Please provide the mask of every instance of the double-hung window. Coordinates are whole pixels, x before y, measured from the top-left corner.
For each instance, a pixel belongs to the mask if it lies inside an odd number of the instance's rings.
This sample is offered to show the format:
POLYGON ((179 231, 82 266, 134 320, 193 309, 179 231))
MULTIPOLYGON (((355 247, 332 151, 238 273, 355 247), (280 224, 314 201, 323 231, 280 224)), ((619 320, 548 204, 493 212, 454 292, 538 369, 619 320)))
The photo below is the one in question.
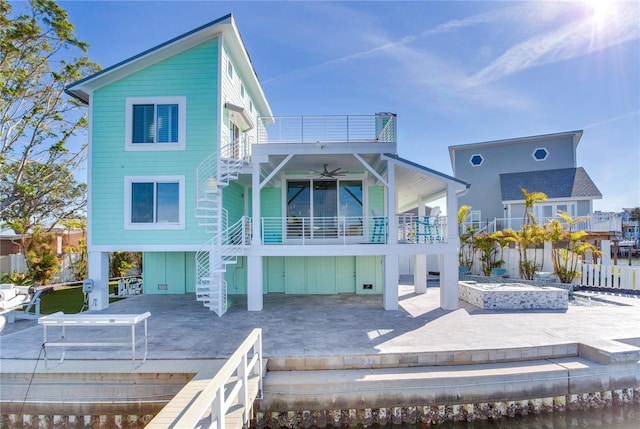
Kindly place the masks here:
POLYGON ((146 150, 184 150, 186 134, 186 97, 136 97, 126 99, 126 122, 125 131, 126 135, 125 146, 127 151, 146 150))
POLYGON ((127 176, 125 180, 125 229, 184 229, 184 176, 161 176, 157 177, 135 176, 127 176))

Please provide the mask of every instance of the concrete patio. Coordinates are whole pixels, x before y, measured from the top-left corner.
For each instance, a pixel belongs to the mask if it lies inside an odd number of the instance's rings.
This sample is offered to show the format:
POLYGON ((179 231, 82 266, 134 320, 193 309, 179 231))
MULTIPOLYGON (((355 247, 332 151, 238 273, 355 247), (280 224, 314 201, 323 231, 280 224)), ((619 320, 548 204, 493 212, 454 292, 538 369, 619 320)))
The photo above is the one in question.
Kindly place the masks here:
MULTIPOLYGON (((380 296, 352 295, 313 296, 265 295, 264 311, 247 313, 245 298, 232 296, 230 310, 222 317, 218 317, 195 301, 194 295, 138 295, 112 304, 105 313, 139 313, 150 311, 148 360, 228 358, 252 329, 258 327, 263 328, 263 349, 265 357, 303 357, 399 354, 447 351, 468 351, 501 348, 528 348, 605 339, 622 339, 640 342, 640 296, 594 295, 594 306, 571 306, 565 311, 485 311, 461 301, 457 311, 445 311, 439 308, 439 289, 429 287, 427 294, 415 295, 411 286, 400 285, 400 311, 383 311, 380 296), (598 296, 622 305, 596 305, 598 296)), ((38 359, 43 339, 43 329, 35 321, 19 320, 12 324, 7 324, 0 337, 0 359, 38 359)), ((66 359, 130 359, 130 349, 69 349, 66 359)), ((91 335, 89 330, 102 328, 87 328, 83 335, 91 335)))

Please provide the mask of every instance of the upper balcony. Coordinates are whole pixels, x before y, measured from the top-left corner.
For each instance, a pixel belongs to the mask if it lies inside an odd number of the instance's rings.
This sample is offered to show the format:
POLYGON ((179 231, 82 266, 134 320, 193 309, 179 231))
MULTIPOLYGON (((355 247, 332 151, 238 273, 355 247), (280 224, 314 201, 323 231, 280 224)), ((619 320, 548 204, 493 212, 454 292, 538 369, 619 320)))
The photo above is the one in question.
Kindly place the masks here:
POLYGON ((257 144, 280 143, 355 143, 362 142, 369 143, 374 142, 397 143, 396 115, 392 113, 378 113, 374 115, 343 115, 321 116, 292 116, 260 117, 261 121, 264 126, 259 128, 257 138, 257 144))
MULTIPOLYGON (((572 225, 572 231, 585 231, 591 233, 620 233, 622 230, 622 223, 620 217, 610 214, 594 213, 590 215, 583 217, 572 225)), ((486 231, 490 233, 507 229, 520 230, 524 222, 523 218, 496 218, 491 221, 486 222, 476 221, 465 221, 461 226, 461 232, 465 232, 468 227, 473 227, 477 232, 486 231)), ((567 223, 560 217, 545 217, 537 219, 539 225, 544 225, 553 220, 557 220, 566 227, 568 227, 567 223)))

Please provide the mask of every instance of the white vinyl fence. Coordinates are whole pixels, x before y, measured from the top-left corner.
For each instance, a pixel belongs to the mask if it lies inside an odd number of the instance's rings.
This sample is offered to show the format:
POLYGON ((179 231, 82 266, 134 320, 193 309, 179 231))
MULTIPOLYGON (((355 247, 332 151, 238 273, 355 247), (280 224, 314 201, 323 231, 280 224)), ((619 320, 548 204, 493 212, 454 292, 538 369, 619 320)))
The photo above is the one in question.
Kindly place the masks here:
POLYGON ((640 266, 582 264, 579 268, 581 276, 573 282, 574 284, 593 287, 608 288, 615 290, 637 290, 640 286, 639 282, 640 266))
MULTIPOLYGON (((71 264, 80 256, 77 254, 65 254, 61 259, 59 271, 52 276, 51 281, 53 283, 61 283, 76 280, 71 270, 71 264)), ((11 254, 13 255, 0 256, 0 272, 9 274, 15 271, 21 273, 27 272, 27 267, 24 258, 22 254, 11 254)))
MULTIPOLYGON (((640 265, 606 265, 587 263, 582 263, 578 265, 577 270, 581 275, 573 281, 573 284, 583 286, 605 288, 624 290, 636 290, 640 289, 640 265)), ((515 279, 519 278, 519 268, 518 270, 519 256, 516 249, 503 249, 502 258, 505 262, 502 267, 506 269, 506 274, 510 279, 515 279)), ((553 268, 550 248, 543 249, 529 250, 528 252, 531 257, 536 252, 538 263, 544 262, 544 266, 539 270, 546 272, 553 272, 553 268)), ((480 270, 481 264, 478 254, 476 253, 471 275, 482 275, 480 270)))

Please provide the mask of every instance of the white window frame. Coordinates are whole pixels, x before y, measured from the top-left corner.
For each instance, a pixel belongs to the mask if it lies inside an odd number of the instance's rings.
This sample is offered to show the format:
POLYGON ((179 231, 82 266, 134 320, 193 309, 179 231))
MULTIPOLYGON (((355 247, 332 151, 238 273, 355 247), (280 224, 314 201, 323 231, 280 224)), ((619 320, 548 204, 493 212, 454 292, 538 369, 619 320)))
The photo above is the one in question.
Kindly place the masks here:
POLYGON ((474 154, 469 157, 469 162, 472 167, 481 167, 484 162, 484 157, 482 154, 478 153, 474 154), (476 157, 480 157, 480 161, 481 160, 479 164, 474 164, 472 159, 476 157))
POLYGON ((185 229, 185 176, 180 175, 170 176, 125 176, 124 181, 124 230, 181 230, 185 229), (131 213, 132 183, 143 183, 145 182, 151 182, 155 184, 160 183, 178 183, 179 191, 178 207, 179 213, 179 221, 176 223, 169 223, 165 222, 159 223, 135 223, 131 222, 131 213))
POLYGON ((539 148, 535 148, 531 155, 535 162, 541 162, 546 161, 549 155, 550 154, 548 149, 545 147, 537 147, 539 148), (536 157, 536 152, 544 150, 546 155, 545 156, 545 157, 540 159, 536 157))
POLYGON ((172 96, 170 97, 128 97, 125 104, 126 108, 125 135, 125 151, 168 151, 185 150, 186 146, 186 96, 172 96), (133 119, 133 105, 150 104, 156 105, 161 104, 178 104, 178 142, 172 143, 132 143, 133 119))

